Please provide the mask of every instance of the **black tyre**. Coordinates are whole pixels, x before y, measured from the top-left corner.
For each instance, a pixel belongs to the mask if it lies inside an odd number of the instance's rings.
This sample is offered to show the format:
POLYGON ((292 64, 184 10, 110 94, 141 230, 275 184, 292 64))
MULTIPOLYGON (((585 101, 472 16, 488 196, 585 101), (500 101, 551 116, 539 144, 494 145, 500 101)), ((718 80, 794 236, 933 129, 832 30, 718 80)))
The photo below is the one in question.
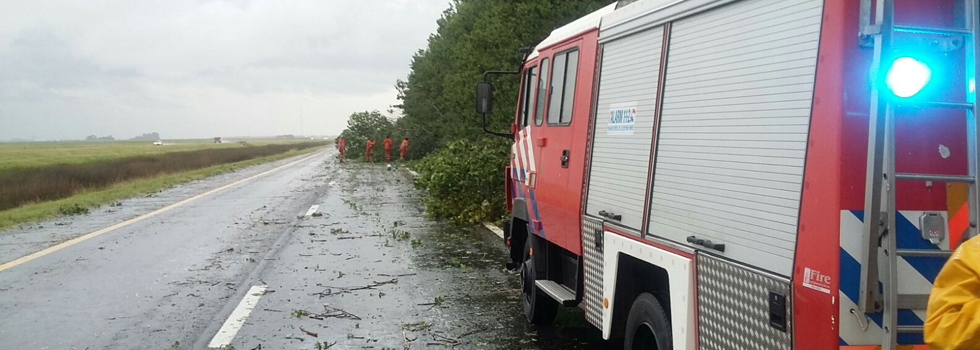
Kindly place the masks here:
POLYGON ((539 252, 543 250, 537 249, 536 241, 539 239, 533 235, 528 235, 525 243, 524 254, 524 259, 520 269, 521 273, 522 301, 524 312, 528 322, 538 326, 543 326, 550 325, 554 320, 557 314, 558 304, 555 300, 539 291, 534 282, 537 278, 539 272, 534 261, 542 257, 531 255, 531 248, 539 252))
POLYGON ((624 350, 672 350, 672 340, 670 324, 665 311, 657 299, 651 294, 643 293, 633 302, 626 324, 624 350))

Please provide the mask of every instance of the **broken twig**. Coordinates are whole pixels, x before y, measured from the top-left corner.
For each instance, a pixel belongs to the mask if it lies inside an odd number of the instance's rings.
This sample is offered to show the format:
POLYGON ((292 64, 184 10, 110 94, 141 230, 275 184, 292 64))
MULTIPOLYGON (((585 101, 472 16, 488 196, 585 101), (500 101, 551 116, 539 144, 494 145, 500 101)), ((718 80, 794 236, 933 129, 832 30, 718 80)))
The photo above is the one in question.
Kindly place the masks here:
POLYGON ((381 273, 383 274, 378 274, 378 276, 391 277, 397 277, 412 276, 417 275, 417 273, 413 273, 397 274, 394 275, 390 274, 385 274, 381 273))
POLYGON ((355 287, 336 287, 326 286, 326 289, 323 291, 310 294, 321 297, 339 294, 348 293, 355 291, 369 289, 373 289, 377 287, 389 284, 394 284, 398 282, 398 278, 394 278, 384 281, 378 282, 376 281, 371 284, 363 286, 355 287))
POLYGON ((318 334, 317 333, 306 330, 303 326, 299 326, 299 329, 303 332, 315 338, 318 338, 318 334))
POLYGON ((321 314, 313 314, 313 313, 306 315, 310 318, 319 320, 323 320, 327 318, 344 318, 348 319, 361 320, 359 316, 353 314, 342 309, 331 307, 327 305, 324 305, 325 312, 321 314))

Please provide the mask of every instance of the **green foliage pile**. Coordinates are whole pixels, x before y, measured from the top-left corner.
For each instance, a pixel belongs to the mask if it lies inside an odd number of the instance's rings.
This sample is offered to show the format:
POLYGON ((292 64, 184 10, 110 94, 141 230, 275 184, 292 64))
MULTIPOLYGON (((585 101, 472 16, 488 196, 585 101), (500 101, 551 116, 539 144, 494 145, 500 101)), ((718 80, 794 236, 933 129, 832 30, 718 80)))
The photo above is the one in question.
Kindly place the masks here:
MULTIPOLYGON (((507 163, 510 141, 482 133, 480 114, 475 113, 474 89, 484 72, 490 70, 519 70, 523 57, 519 48, 532 47, 549 35, 552 30, 611 3, 606 0, 454 0, 438 21, 438 30, 430 36, 427 48, 416 53, 412 59, 411 72, 405 81, 399 80, 396 85, 402 116, 393 123, 393 136, 411 138, 407 158, 414 159, 425 157, 418 166, 420 175, 415 184, 428 191, 425 202, 431 215, 463 222, 495 221, 504 215, 503 170, 507 163)), ((488 116, 488 129, 500 132, 509 132, 515 114, 519 84, 519 75, 493 76, 495 111, 488 116)))
POLYGON ((426 206, 428 215, 447 219, 460 224, 494 221, 504 216, 506 212, 504 198, 504 175, 501 167, 495 165, 507 157, 507 140, 501 138, 484 140, 487 142, 471 142, 464 140, 453 141, 422 159, 415 168, 419 174, 415 179, 415 185, 428 193, 423 202, 426 206))

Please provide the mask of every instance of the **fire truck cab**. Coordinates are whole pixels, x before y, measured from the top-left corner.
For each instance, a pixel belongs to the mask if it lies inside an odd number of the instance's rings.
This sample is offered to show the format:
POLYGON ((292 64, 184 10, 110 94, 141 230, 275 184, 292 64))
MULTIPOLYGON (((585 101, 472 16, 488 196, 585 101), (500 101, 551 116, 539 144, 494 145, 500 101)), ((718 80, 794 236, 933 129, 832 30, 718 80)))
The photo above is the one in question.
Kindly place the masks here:
POLYGON ((616 2, 556 29, 536 47, 523 63, 506 189, 511 218, 504 225, 512 267, 521 271, 524 312, 531 323, 550 324, 559 306, 584 308, 586 319, 608 338, 624 339, 625 349, 893 349, 921 346, 925 306, 933 281, 952 249, 977 232, 977 129, 975 87, 978 5, 976 0, 645 0, 616 2))

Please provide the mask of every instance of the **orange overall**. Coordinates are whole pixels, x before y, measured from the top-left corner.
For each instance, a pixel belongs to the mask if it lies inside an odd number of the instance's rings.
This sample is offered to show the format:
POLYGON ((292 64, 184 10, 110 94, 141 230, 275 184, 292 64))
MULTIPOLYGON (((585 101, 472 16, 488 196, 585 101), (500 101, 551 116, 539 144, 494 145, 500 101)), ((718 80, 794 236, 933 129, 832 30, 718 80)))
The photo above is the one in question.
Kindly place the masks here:
POLYGON ((375 143, 375 142, 371 140, 367 140, 366 145, 366 160, 370 162, 372 159, 371 151, 375 143))
POLYGON ((400 156, 401 160, 405 160, 405 154, 407 150, 409 142, 408 139, 404 139, 401 144, 400 147, 400 156))
POLYGON ((343 162, 344 158, 345 144, 345 142, 343 138, 339 138, 337 142, 337 147, 339 151, 339 158, 340 162, 343 162))
POLYGON ((385 161, 388 162, 390 161, 391 151, 392 145, 392 141, 390 138, 386 138, 383 142, 383 146, 385 154, 385 161))

